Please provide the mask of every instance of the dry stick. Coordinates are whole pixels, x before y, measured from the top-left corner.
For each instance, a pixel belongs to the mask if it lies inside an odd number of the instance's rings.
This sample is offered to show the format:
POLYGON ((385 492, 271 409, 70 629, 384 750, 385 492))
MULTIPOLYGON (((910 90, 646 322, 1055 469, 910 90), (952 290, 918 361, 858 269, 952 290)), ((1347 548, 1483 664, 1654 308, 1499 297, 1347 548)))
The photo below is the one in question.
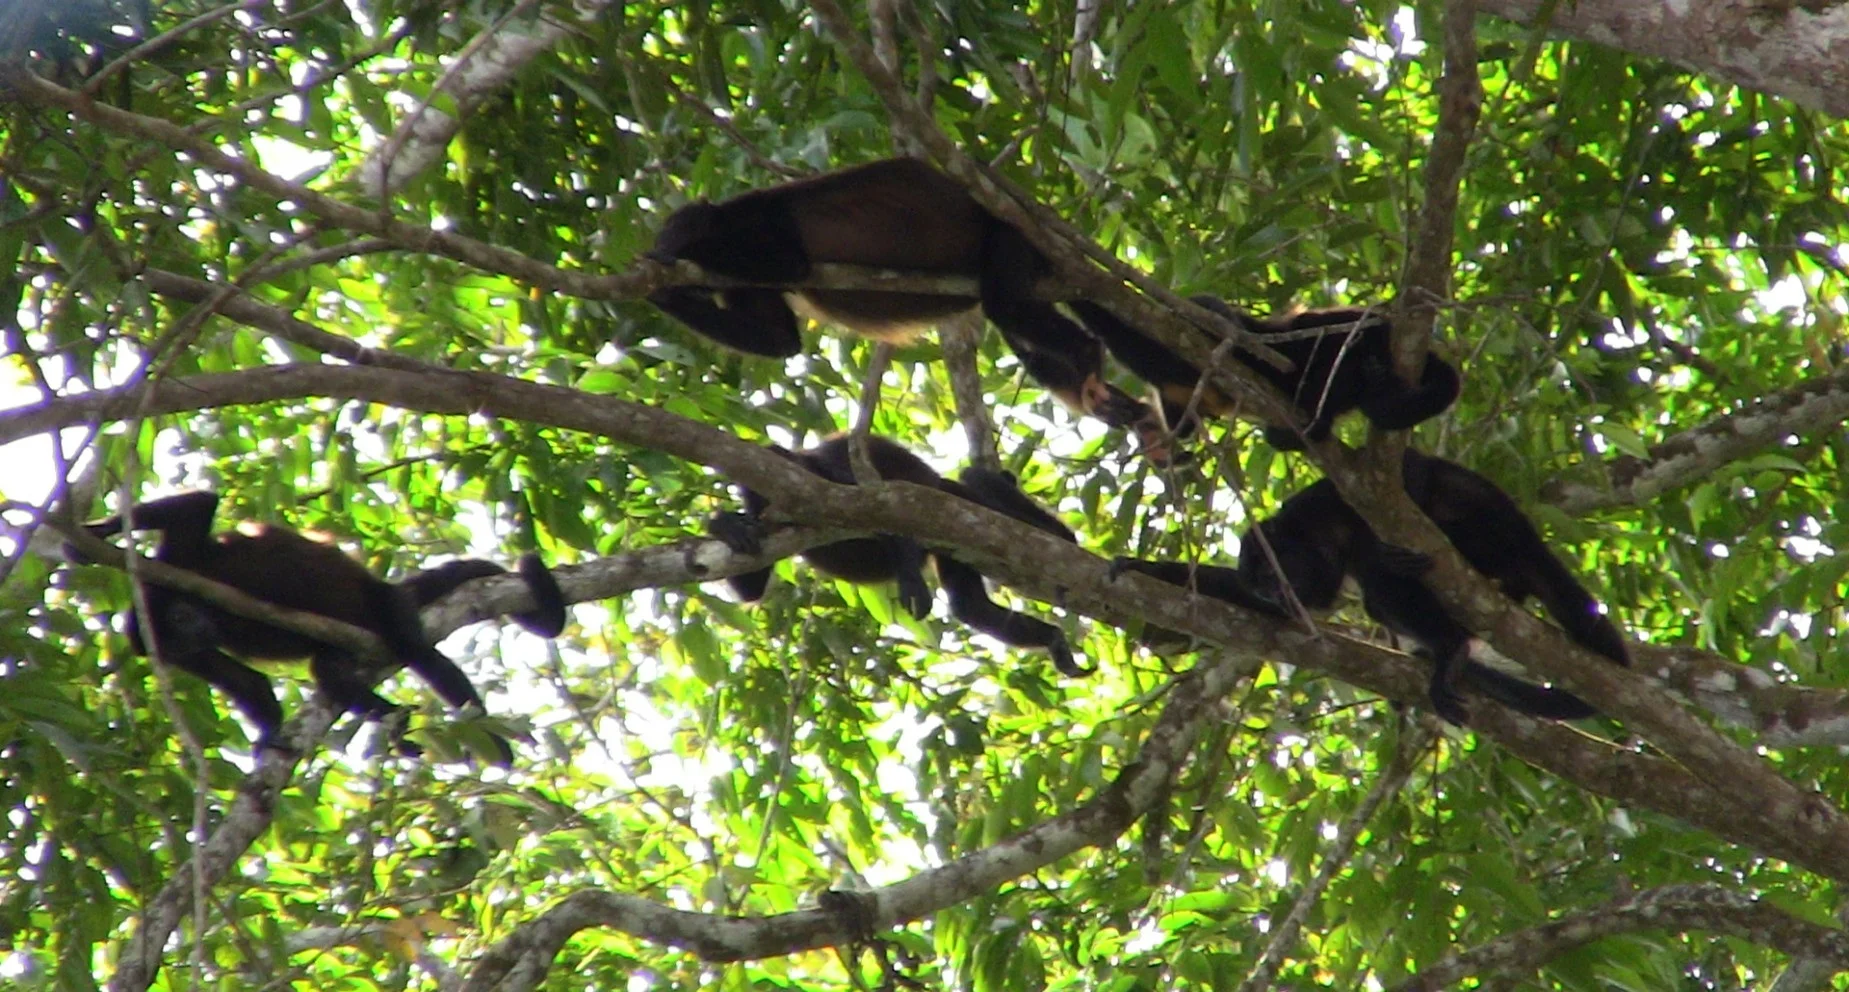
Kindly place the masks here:
POLYGON ((1295 946, 1304 921, 1337 873, 1346 867, 1353 855, 1358 838, 1381 804, 1398 793, 1437 735, 1435 721, 1427 717, 1414 721, 1408 733, 1403 735, 1390 766, 1356 809, 1342 824, 1322 863, 1273 934, 1260 958, 1237 992, 1258 992, 1270 988, 1285 957, 1295 946))
POLYGON ((871 485, 880 482, 882 478, 873 464, 866 441, 879 400, 882 377, 890 363, 894 349, 892 345, 883 341, 877 343, 869 360, 859 399, 856 418, 850 430, 849 443, 850 471, 858 485, 871 485))
POLYGON ((972 464, 998 472, 1002 466, 997 446, 996 427, 984 398, 976 357, 984 320, 977 311, 971 311, 952 318, 939 325, 939 340, 945 368, 950 381, 958 418, 964 430, 972 464))

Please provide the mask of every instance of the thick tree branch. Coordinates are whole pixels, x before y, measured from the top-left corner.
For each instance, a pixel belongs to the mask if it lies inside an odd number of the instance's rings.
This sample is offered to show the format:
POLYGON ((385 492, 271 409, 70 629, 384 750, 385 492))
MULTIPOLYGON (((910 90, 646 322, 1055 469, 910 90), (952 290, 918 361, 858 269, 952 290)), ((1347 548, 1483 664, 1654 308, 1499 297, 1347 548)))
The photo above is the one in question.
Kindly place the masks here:
POLYGON ((1849 80, 1841 50, 1849 34, 1849 7, 1831 3, 1802 3, 1795 0, 1691 0, 1675 3, 1637 3, 1630 0, 1580 0, 1574 3, 1555 3, 1550 0, 1479 0, 1481 11, 1564 35, 1643 56, 1661 58, 1748 88, 1785 97, 1802 106, 1841 118, 1849 115, 1849 80))
POLYGON ((1849 416, 1849 365, 1753 400, 1741 411, 1729 413, 1666 438, 1651 447, 1645 460, 1621 455, 1608 464, 1609 489, 1564 480, 1542 492, 1543 497, 1576 516, 1618 506, 1642 505, 1662 494, 1712 476, 1720 467, 1784 443, 1789 436, 1808 437, 1841 425, 1849 416))
MULTIPOLYGON (((1140 620, 1336 675, 1372 691, 1414 702, 1423 699, 1425 667, 1394 653, 1373 650, 1321 632, 1310 636, 1291 626, 1261 619, 1216 601, 1174 594, 1173 587, 1134 574, 1109 582, 1104 562, 1080 549, 937 491, 895 482, 858 488, 832 485, 759 446, 672 414, 616 399, 478 373, 447 372, 413 375, 383 368, 298 365, 154 385, 150 412, 323 395, 377 402, 432 413, 481 413, 549 424, 648 447, 714 467, 780 505, 802 508, 803 517, 843 527, 924 535, 1024 593, 1118 624, 1140 620)), ((1750 763, 1732 779, 1701 785, 1685 770, 1600 747, 1596 760, 1561 727, 1543 734, 1484 700, 1473 700, 1473 728, 1585 786, 1687 820, 1731 840, 1834 877, 1849 879, 1849 830, 1826 802, 1809 800, 1760 765, 1750 763), (1522 739, 1536 732, 1546 745, 1530 748, 1522 739)), ((1515 619, 1479 627, 1492 631, 1501 651, 1538 669, 1577 649, 1556 630, 1503 602, 1515 619), (1519 621, 1523 641, 1510 640, 1507 623, 1519 621)), ((1638 710, 1635 676, 1610 693, 1590 697, 1638 710)), ((119 397, 78 397, 75 406, 106 407, 119 397)), ((1579 659, 1602 674, 1616 668, 1602 659, 1579 659)), ((0 440, 17 426, 0 418, 0 440)), ((39 415, 44 430, 58 422, 39 415)), ((1680 710, 1652 699, 1651 706, 1680 710)))
POLYGON ((1592 910, 1572 914, 1543 925, 1505 935, 1438 962, 1396 988, 1398 992, 1439 992, 1473 976, 1526 977, 1549 961, 1575 949, 1610 936, 1643 931, 1687 932, 1700 931, 1729 936, 1777 949, 1789 955, 1824 959, 1849 970, 1849 933, 1801 919, 1768 903, 1717 885, 1675 885, 1640 892, 1592 910))
POLYGON ((1424 174, 1424 198, 1401 282, 1400 298, 1395 308, 1395 351, 1399 368, 1415 382, 1430 341, 1438 307, 1449 300, 1459 190, 1483 100, 1477 62, 1473 0, 1447 0, 1443 17, 1443 72, 1437 84, 1439 111, 1437 130, 1433 136, 1424 174))
MULTIPOLYGON (((1465 562, 1434 524, 1413 506, 1396 479, 1398 466, 1372 466, 1336 444, 1323 445, 1323 465, 1344 497, 1385 540, 1431 554, 1434 566, 1423 580, 1456 616, 1499 651, 1597 704, 1604 712, 1618 718, 1723 793, 1733 793, 1772 811, 1772 818, 1813 834, 1818 844, 1839 845, 1849 838, 1849 822, 1829 800, 1814 790, 1802 790, 1773 772, 1761 759, 1715 732, 1636 672, 1614 665, 1570 640, 1560 628, 1544 623, 1506 598, 1465 562)), ((1830 857, 1849 856, 1849 846, 1831 853, 1830 857)))
MULTIPOLYGON (((865 926, 879 931, 906 923, 995 890, 1000 884, 1052 864, 1085 849, 1107 845, 1130 827, 1170 786, 1208 722, 1218 717, 1217 701, 1233 688, 1248 669, 1231 653, 1185 677, 1169 692, 1164 710, 1135 757, 1094 800, 996 844, 895 884, 856 894, 867 910, 865 926)), ((808 910, 760 918, 731 917, 675 910, 635 896, 588 890, 571 895, 519 929, 480 959, 463 992, 515 992, 535 987, 572 934, 599 925, 669 945, 687 948, 708 961, 735 961, 762 958, 847 943, 854 938, 835 912, 808 910)))

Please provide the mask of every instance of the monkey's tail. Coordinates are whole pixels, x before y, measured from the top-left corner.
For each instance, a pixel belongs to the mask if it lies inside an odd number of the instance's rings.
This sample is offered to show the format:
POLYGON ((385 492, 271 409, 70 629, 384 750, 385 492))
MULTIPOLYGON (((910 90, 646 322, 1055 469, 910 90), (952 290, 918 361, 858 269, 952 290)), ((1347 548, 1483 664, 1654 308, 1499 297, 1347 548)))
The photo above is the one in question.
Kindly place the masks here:
POLYGON ((1568 569, 1545 546, 1537 546, 1538 554, 1527 555, 1527 580, 1553 619, 1581 646, 1622 666, 1628 666, 1629 660, 1623 635, 1609 617, 1601 612, 1599 604, 1568 569))
POLYGON ((1578 720, 1598 715, 1599 711, 1581 698, 1564 690, 1534 685, 1474 661, 1465 664, 1464 676, 1470 687, 1483 695, 1525 714, 1553 720, 1578 720))
MULTIPOLYGON (((543 637, 557 637, 567 623, 565 597, 553 574, 536 554, 529 553, 520 559, 518 570, 536 604, 535 609, 511 615, 524 628, 543 637)), ((507 570, 497 563, 478 559, 462 559, 420 571, 405 578, 399 585, 410 593, 410 598, 418 610, 447 595, 466 582, 485 577, 506 574, 507 570)))

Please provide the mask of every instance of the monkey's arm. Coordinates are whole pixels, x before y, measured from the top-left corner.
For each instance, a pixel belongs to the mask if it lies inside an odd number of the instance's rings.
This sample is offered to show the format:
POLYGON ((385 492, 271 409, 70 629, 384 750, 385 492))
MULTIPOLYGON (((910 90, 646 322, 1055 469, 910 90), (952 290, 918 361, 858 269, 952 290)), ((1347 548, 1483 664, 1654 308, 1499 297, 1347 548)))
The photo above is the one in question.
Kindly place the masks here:
POLYGON ((647 296, 650 302, 676 319, 713 340, 742 352, 765 357, 786 358, 799 353, 802 345, 798 320, 779 290, 754 288, 717 290, 702 287, 676 286, 659 289, 647 296))
POLYGON ((989 598, 981 573, 972 567, 940 554, 936 558, 939 579, 948 596, 952 615, 969 626, 1012 646, 1045 648, 1050 654, 1055 667, 1063 674, 1074 676, 1090 674, 1091 670, 1078 665, 1061 629, 1054 625, 1002 607, 989 598))

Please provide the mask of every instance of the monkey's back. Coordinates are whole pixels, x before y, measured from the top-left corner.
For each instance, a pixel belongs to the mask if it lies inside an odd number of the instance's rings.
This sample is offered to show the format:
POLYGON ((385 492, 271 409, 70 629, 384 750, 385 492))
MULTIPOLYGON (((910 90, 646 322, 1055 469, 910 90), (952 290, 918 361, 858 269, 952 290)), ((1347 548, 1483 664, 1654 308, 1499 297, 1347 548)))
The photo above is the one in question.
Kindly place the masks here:
MULTIPOLYGON (((851 264, 904 271, 979 276, 988 215, 958 182, 916 159, 900 158, 870 163, 740 197, 784 196, 810 262, 851 264)), ((976 297, 849 290, 807 290, 797 295, 812 315, 838 322, 875 337, 904 333, 913 327, 966 311, 977 303, 976 297)))
MULTIPOLYGON (((246 531, 219 535, 202 561, 188 566, 194 571, 274 605, 318 614, 384 635, 392 629, 391 600, 393 588, 335 546, 284 528, 256 527, 246 531)), ((292 659, 311 656, 320 645, 309 637, 205 606, 224 646, 235 653, 255 659, 292 659)))
POLYGON ((1543 562, 1556 562, 1534 525, 1506 492, 1487 478, 1459 464, 1407 449, 1403 461, 1403 478, 1408 496, 1440 529, 1474 569, 1501 584, 1505 595, 1519 602, 1537 594, 1531 568, 1543 562))

